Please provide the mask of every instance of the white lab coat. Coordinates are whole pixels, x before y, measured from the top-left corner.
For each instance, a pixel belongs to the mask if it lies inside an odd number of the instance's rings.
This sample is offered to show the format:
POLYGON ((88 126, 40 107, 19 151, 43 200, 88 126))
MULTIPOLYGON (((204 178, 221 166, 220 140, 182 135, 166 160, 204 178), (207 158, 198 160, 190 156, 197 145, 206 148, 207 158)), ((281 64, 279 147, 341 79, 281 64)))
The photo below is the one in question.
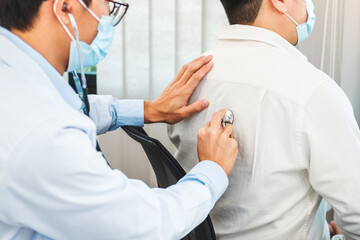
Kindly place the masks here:
MULTIPOLYGON (((0 239, 150 239, 173 239, 180 238, 204 220, 216 201, 225 190, 228 182, 226 174, 220 166, 213 162, 205 161, 199 164, 177 184, 166 189, 152 189, 139 180, 128 179, 122 172, 109 168, 100 152, 95 151, 96 136, 97 130, 94 122, 79 111, 81 102, 74 92, 69 93, 69 100, 73 95, 74 107, 67 103, 64 97, 54 86, 45 71, 34 58, 34 52, 32 58, 16 45, 0 32, 0 199, 0 239)), ((106 99, 97 98, 96 107, 91 108, 101 110, 103 105, 103 116, 110 114, 106 99)), ((96 118, 100 132, 106 131, 111 124, 111 117, 106 119, 96 118)), ((61 76, 56 72, 55 76, 62 82, 61 76)), ((66 83, 63 88, 70 88, 66 83)), ((98 111, 94 116, 101 116, 98 111)), ((43 64, 50 64, 43 60, 43 64)))

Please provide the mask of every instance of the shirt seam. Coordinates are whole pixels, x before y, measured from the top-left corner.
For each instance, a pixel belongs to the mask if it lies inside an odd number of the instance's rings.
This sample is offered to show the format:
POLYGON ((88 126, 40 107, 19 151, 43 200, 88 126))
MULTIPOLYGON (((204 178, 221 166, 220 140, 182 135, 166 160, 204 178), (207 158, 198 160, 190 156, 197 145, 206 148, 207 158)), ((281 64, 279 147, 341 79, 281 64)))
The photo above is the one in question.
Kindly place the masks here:
MULTIPOLYGON (((303 140, 301 134, 301 130, 303 127, 305 111, 305 108, 317 91, 324 85, 329 83, 329 81, 325 81, 321 83, 309 94, 309 95, 305 102, 299 106, 299 109, 297 114, 297 118, 295 126, 295 134, 296 150, 297 160, 298 158, 299 170, 300 170, 301 166, 307 166, 306 162, 301 153, 304 148, 303 144, 303 140)), ((306 213, 306 219, 303 228, 304 239, 308 238, 307 237, 307 231, 309 228, 311 213, 311 211, 307 210, 306 213)), ((306 196, 306 204, 308 207, 309 210, 311 206, 311 204, 310 197, 309 192, 308 192, 306 196)), ((307 176, 305 176, 305 174, 300 171, 301 175, 302 179, 306 182, 310 181, 309 180, 307 176)), ((308 191, 314 191, 314 190, 310 184, 310 190, 308 191)))
POLYGON ((301 131, 303 127, 304 117, 305 113, 305 109, 307 105, 315 94, 323 85, 328 84, 329 84, 329 81, 324 81, 326 82, 323 82, 316 87, 309 96, 304 103, 299 105, 299 109, 297 115, 297 119, 296 121, 297 123, 295 127, 296 139, 296 143, 299 144, 297 154, 300 161, 300 163, 306 164, 303 159, 302 156, 299 155, 304 146, 303 145, 303 140, 301 135, 301 131))
MULTIPOLYGON (((254 153, 254 160, 252 170, 251 179, 252 177, 251 184, 251 188, 254 188, 255 180, 255 170, 258 160, 258 150, 257 152, 259 141, 259 131, 261 115, 261 109, 264 102, 265 96, 267 95, 268 91, 268 89, 265 89, 265 90, 262 94, 260 102, 259 107, 257 110, 259 115, 257 119, 256 128, 255 140, 254 153)), ((262 174, 263 173, 259 174, 261 179, 262 175, 262 174)), ((258 170, 262 171, 261 169, 258 170)), ((261 180, 260 178, 260 182, 261 180)))

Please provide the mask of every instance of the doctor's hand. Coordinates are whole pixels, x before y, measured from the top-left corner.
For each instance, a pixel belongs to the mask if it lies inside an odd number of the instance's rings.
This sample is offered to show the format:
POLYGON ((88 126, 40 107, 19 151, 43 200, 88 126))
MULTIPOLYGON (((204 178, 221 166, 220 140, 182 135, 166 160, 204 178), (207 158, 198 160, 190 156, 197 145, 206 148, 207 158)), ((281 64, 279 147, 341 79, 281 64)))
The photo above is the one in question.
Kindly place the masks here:
POLYGON ((227 124, 225 128, 222 128, 221 122, 227 110, 223 109, 218 112, 214 113, 212 117, 212 120, 199 130, 198 135, 198 144, 197 149, 198 153, 199 161, 210 160, 220 165, 224 170, 227 175, 229 175, 233 168, 235 163, 238 152, 238 145, 237 141, 233 137, 233 127, 231 124, 227 124))
POLYGON ((164 122, 170 124, 174 124, 183 120, 193 114, 203 110, 209 106, 209 101, 205 100, 200 100, 188 106, 188 101, 191 95, 198 84, 213 67, 212 58, 212 56, 204 56, 196 59, 186 65, 184 65, 173 81, 163 92, 158 98, 153 101, 145 101, 144 106, 144 122, 147 123, 164 122))

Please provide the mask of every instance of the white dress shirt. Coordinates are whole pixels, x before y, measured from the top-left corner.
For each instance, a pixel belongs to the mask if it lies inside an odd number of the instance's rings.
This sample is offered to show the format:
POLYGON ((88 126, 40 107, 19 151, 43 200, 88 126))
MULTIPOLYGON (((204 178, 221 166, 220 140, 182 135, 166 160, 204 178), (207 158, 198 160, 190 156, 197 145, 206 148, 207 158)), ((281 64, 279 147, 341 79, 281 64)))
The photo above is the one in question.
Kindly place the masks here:
POLYGON ((8 31, 0 27, 0 169, 0 239, 138 239, 179 239, 203 221, 217 200, 224 192, 228 183, 227 176, 220 166, 210 161, 201 162, 195 167, 177 184, 166 189, 151 189, 139 180, 129 179, 120 171, 110 169, 101 153, 95 150, 96 135, 129 124, 138 126, 143 124, 143 101, 134 100, 120 101, 108 96, 90 96, 90 118, 81 113, 82 102, 71 88, 47 61, 41 55, 20 39, 8 31))
POLYGON ((205 53, 214 55, 214 68, 200 84, 192 95, 190 103, 200 99, 210 99, 210 108, 169 128, 169 136, 177 148, 176 158, 188 170, 196 164, 190 157, 196 154, 197 132, 204 122, 210 121, 212 113, 222 108, 232 109, 234 116, 234 135, 239 143, 239 153, 235 167, 229 177, 229 187, 224 195, 217 203, 211 215, 219 239, 252 239, 271 240, 276 239, 307 240, 329 239, 328 228, 325 222, 325 204, 320 204, 323 197, 333 206, 335 213, 335 221, 347 239, 360 239, 360 133, 349 100, 335 82, 308 62, 305 56, 279 35, 265 29, 248 26, 235 25, 222 28, 217 47, 205 53))

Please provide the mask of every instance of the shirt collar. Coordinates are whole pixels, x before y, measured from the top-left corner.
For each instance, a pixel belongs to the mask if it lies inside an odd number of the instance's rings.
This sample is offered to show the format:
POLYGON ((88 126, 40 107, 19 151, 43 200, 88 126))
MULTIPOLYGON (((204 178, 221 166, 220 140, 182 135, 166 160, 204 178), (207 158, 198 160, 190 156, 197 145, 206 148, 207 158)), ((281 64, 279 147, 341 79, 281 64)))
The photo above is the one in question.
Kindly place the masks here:
POLYGON ((16 35, 4 28, 0 26, 0 34, 4 36, 14 44, 21 50, 30 57, 37 63, 47 76, 61 96, 70 106, 76 110, 80 110, 82 108, 83 104, 78 96, 68 83, 65 82, 63 78, 47 60, 39 53, 35 50, 29 45, 16 35))
POLYGON ((307 59, 299 50, 278 34, 270 30, 265 29, 248 25, 229 25, 231 26, 226 26, 221 29, 219 37, 219 40, 245 40, 250 41, 261 42, 272 46, 280 49, 284 51, 289 54, 291 54, 304 59, 307 59))

